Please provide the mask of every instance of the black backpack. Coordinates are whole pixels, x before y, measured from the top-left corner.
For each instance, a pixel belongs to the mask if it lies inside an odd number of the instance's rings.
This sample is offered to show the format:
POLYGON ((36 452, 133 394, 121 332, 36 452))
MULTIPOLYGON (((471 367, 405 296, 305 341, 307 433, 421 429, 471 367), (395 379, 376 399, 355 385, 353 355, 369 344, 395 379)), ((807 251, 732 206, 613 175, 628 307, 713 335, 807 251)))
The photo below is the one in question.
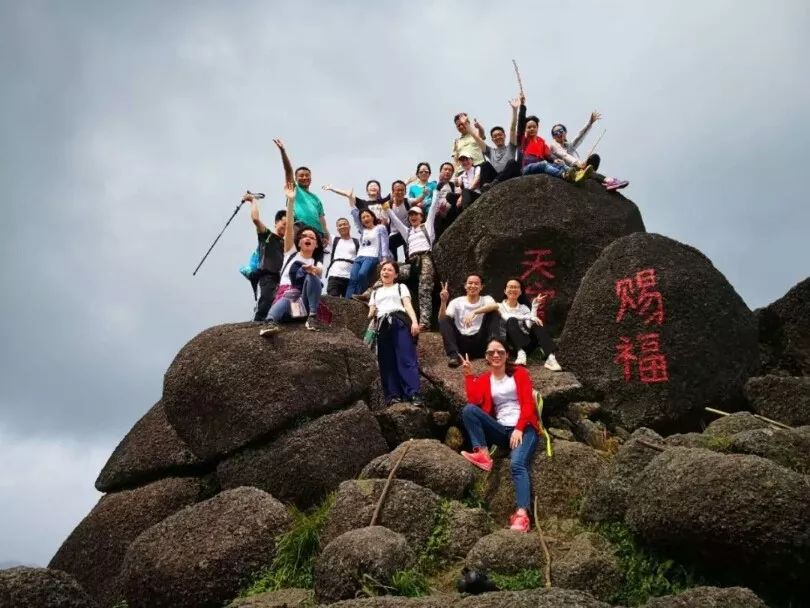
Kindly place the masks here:
MULTIPOLYGON (((326 275, 327 277, 332 266, 335 261, 353 262, 353 260, 342 258, 334 258, 335 253, 337 245, 341 239, 339 236, 334 238, 332 243, 330 264, 327 268, 325 277, 326 275)), ((359 246, 360 244, 357 238, 352 237, 352 240, 355 246, 355 256, 359 250, 359 246)))

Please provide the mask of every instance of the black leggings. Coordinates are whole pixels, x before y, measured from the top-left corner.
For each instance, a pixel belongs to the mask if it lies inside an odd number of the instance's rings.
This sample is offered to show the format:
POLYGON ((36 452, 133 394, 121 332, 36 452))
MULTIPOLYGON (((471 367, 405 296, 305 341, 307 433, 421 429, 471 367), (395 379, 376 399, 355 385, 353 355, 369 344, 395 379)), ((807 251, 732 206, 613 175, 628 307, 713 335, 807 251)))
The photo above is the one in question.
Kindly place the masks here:
POLYGON ((506 325, 507 342, 515 351, 524 350, 528 355, 539 346, 546 357, 555 352, 556 347, 547 329, 543 326, 533 323, 528 334, 523 332, 521 328, 521 322, 516 318, 511 318, 506 321, 506 325))

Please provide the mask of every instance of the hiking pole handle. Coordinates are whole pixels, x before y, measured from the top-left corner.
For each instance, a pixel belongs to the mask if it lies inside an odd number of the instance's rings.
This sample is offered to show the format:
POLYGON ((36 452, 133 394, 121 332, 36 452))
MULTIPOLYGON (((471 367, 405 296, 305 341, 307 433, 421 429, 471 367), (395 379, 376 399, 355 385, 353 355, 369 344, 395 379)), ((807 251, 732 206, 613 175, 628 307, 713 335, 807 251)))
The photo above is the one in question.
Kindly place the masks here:
POLYGON ((248 190, 246 190, 246 193, 252 196, 257 199, 263 199, 265 198, 265 194, 260 192, 255 192, 255 193, 248 190))
POLYGON ((235 208, 232 214, 226 222, 224 226, 202 258, 192 274, 192 276, 195 276, 202 265, 233 219, 239 211, 245 201, 243 199, 235 208))

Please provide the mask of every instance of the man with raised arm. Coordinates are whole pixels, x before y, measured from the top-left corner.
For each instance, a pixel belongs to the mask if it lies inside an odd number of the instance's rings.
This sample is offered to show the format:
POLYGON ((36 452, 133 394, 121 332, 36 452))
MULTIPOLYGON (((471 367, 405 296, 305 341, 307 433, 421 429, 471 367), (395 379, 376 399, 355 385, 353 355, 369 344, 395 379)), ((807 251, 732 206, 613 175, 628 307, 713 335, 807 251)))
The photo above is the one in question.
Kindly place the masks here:
POLYGON ((515 98, 510 103, 512 110, 512 115, 510 127, 509 143, 507 145, 505 132, 502 126, 495 126, 489 131, 494 146, 487 145, 479 134, 483 127, 475 120, 475 129, 469 130, 487 160, 481 167, 481 185, 493 184, 520 176, 521 172, 520 166, 516 159, 518 138, 517 134, 518 110, 521 104, 520 98, 515 98))
POLYGON ((481 148, 477 142, 485 136, 483 129, 477 126, 477 133, 473 134, 473 129, 470 124, 469 118, 467 114, 462 112, 454 116, 454 123, 460 135, 454 140, 452 152, 453 163, 456 172, 461 171, 462 168, 460 160, 461 155, 465 155, 472 159, 474 167, 480 165, 485 161, 481 148))
POLYGON ((279 139, 272 139, 280 151, 285 175, 285 183, 295 183, 294 223, 297 230, 305 226, 314 229, 320 237, 322 246, 325 247, 329 244, 330 238, 322 203, 318 196, 309 190, 312 181, 310 169, 304 166, 298 167, 294 172, 283 141, 279 139))
POLYGON ((273 232, 261 221, 259 213, 258 202, 252 194, 248 193, 243 196, 243 202, 249 202, 251 207, 250 217, 257 231, 258 245, 260 254, 258 276, 259 297, 253 321, 263 322, 267 315, 273 302, 280 279, 280 272, 283 264, 284 254, 284 236, 287 222, 286 209, 279 210, 275 215, 275 222, 273 232))
POLYGON ((480 296, 483 285, 481 276, 475 273, 468 275, 465 284, 466 295, 450 300, 446 281, 442 286, 440 294, 440 306, 438 314, 439 327, 448 361, 448 367, 455 368, 461 364, 460 353, 475 359, 483 357, 492 332, 498 305, 491 296, 480 296))

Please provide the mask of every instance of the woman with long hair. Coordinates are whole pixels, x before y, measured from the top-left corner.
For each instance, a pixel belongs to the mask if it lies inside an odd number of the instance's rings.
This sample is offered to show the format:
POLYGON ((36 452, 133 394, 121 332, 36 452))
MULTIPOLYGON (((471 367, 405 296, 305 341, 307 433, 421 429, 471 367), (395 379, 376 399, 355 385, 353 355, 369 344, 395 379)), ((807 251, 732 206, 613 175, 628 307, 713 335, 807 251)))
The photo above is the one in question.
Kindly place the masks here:
POLYGON ((561 367, 557 361, 554 354, 556 347, 548 331, 537 313, 545 300, 544 294, 539 294, 532 300, 530 309, 525 300, 523 282, 518 278, 514 277, 507 280, 504 290, 505 299, 497 306, 505 331, 507 344, 511 352, 515 354, 515 365, 525 365, 527 361, 527 356, 539 346, 546 358, 545 367, 552 371, 562 371, 561 367))
POLYGON ((410 293, 406 285, 397 282, 400 267, 395 261, 387 260, 381 265, 380 272, 381 286, 374 289, 370 298, 368 318, 375 319, 377 331, 377 355, 386 404, 406 400, 416 405, 423 405, 420 389, 419 374, 416 348, 414 340, 420 330, 416 314, 412 305, 410 293))
POLYGON ((355 294, 362 294, 367 288, 378 263, 390 258, 388 238, 388 231, 379 221, 376 215, 369 209, 358 210, 357 206, 352 206, 351 213, 357 229, 360 233, 360 247, 353 262, 345 297, 350 298, 355 294))
POLYGON ((473 451, 461 451, 462 456, 474 465, 485 471, 491 471, 493 462, 489 454, 489 445, 494 444, 501 448, 510 450, 511 474, 516 496, 516 510, 510 519, 510 529, 528 533, 530 526, 528 511, 531 499, 530 465, 538 442, 539 424, 531 378, 525 367, 512 365, 508 361, 508 353, 505 343, 499 339, 493 339, 488 342, 485 356, 489 370, 478 376, 473 375, 470 360, 465 356, 462 365, 468 404, 462 409, 462 419, 465 432, 473 451))

